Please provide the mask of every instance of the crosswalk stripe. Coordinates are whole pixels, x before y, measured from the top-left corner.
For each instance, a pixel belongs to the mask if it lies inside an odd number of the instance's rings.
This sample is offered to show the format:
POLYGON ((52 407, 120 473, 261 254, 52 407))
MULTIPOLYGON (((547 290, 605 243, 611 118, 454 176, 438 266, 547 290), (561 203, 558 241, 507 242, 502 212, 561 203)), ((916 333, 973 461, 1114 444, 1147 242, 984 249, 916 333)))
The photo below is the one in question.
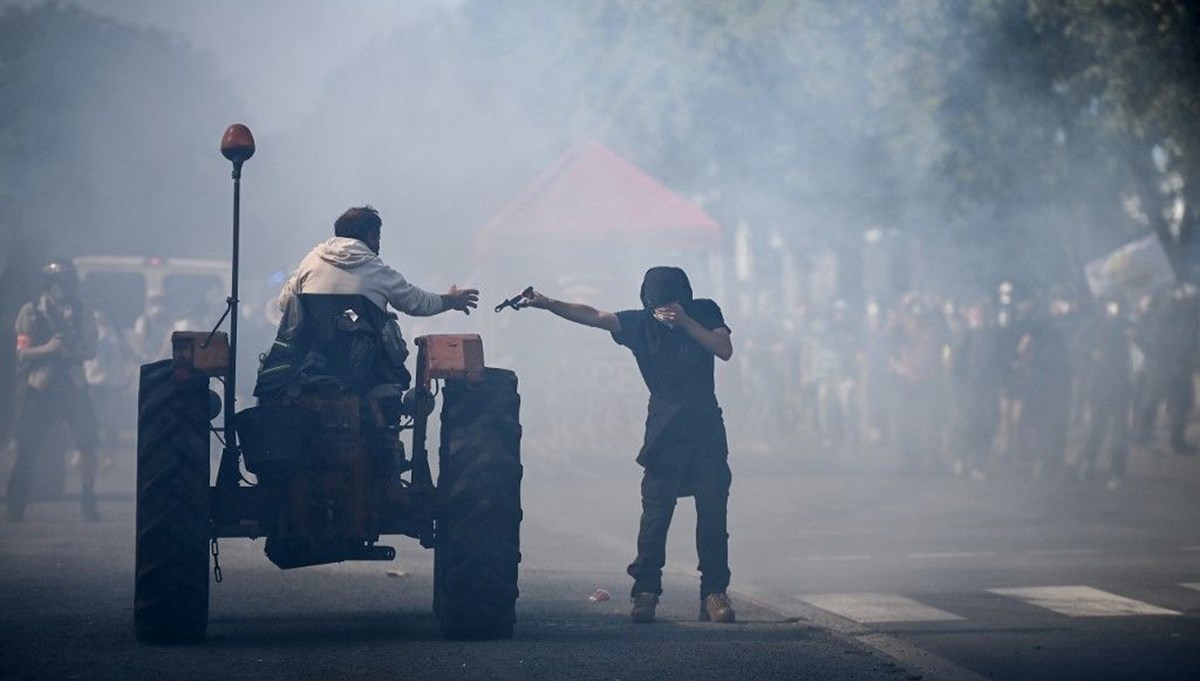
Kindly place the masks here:
POLYGON ((1102 552, 1098 551, 1100 550, 1083 548, 1063 548, 1059 549, 1038 549, 1030 550, 1029 554, 1033 556, 1081 556, 1096 555, 1102 552))
POLYGON ((897 594, 885 593, 833 593, 821 594, 799 595, 800 599, 814 606, 862 624, 912 622, 954 621, 964 619, 949 612, 931 607, 897 594))
POLYGON ((1087 586, 1074 585, 1019 588, 1005 588, 987 589, 992 593, 1016 598, 1070 617, 1102 617, 1158 615, 1180 615, 1181 613, 1110 593, 1087 586))
POLYGON ((871 560, 873 556, 866 554, 843 554, 839 555, 825 555, 795 556, 789 557, 789 560, 795 561, 812 562, 841 561, 858 561, 871 560))
POLYGON ((912 559, 945 559, 968 558, 996 557, 998 554, 994 551, 947 551, 943 552, 929 552, 907 553, 906 557, 912 559))
POLYGON ((1200 582, 1196 582, 1192 583, 1180 583, 1179 586, 1198 591, 1200 591, 1200 582))

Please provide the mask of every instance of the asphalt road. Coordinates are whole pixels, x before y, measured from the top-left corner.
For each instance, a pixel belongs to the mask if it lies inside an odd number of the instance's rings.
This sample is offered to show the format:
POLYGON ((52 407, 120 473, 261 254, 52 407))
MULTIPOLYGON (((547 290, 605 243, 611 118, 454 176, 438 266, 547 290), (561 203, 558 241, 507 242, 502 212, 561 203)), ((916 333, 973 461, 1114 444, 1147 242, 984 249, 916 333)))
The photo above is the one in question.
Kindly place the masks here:
MULTIPOLYGON (((902 477, 885 473, 887 466, 874 466, 875 473, 837 473, 838 466, 813 466, 811 460, 790 466, 774 457, 736 464, 731 503, 731 561, 734 593, 767 604, 782 615, 821 626, 890 655, 908 670, 934 678, 1014 680, 1035 679, 1200 679, 1200 487, 1197 475, 1136 476, 1115 492, 1100 484, 1027 479, 1002 473, 982 483, 942 477, 902 477)), ((546 505, 602 503, 610 510, 608 525, 629 528, 634 518, 616 514, 636 505, 636 488, 599 491, 591 500, 569 489, 546 505)), ((696 559, 688 532, 694 517, 686 500, 678 512, 667 565, 677 575, 691 574, 696 559)), ((605 535, 614 550, 621 540, 595 524, 589 531, 605 535)))
POLYGON ((103 523, 83 524, 73 500, 32 505, 24 522, 0 524, 0 679, 725 679, 729 678, 894 679, 900 667, 885 657, 829 631, 747 603, 740 608, 740 623, 730 625, 699 623, 692 580, 671 575, 658 623, 635 625, 628 620, 627 576, 607 564, 591 565, 584 536, 527 528, 516 634, 510 641, 453 642, 440 639, 431 611, 432 555, 407 538, 394 538, 400 556, 392 563, 349 563, 282 572, 264 559, 261 542, 226 540, 220 544, 224 582, 212 587, 209 638, 205 646, 138 646, 132 629, 133 497, 117 490, 102 497, 103 523), (599 587, 612 592, 611 601, 593 601, 588 598, 599 587))
POLYGON ((1094 485, 999 478, 981 482, 891 476, 877 466, 872 473, 819 472, 780 455, 735 460, 731 512, 732 590, 740 621, 735 626, 697 623, 691 502, 682 501, 671 540, 666 590, 658 624, 634 626, 628 619, 626 563, 630 560, 637 515, 637 469, 622 458, 608 463, 609 479, 541 478, 537 461, 529 461, 518 630, 511 641, 475 643, 441 641, 430 611, 432 555, 400 537, 395 563, 351 563, 283 572, 266 562, 259 543, 226 539, 220 547, 225 581, 213 588, 209 642, 199 647, 148 647, 135 644, 132 629, 133 504, 122 465, 105 473, 102 524, 84 525, 71 501, 35 504, 22 524, 0 524, 0 677, 7 679, 272 678, 507 679, 1191 679, 1200 664, 1200 484, 1176 479, 1137 477, 1115 493, 1094 485), (598 587, 612 592, 612 600, 593 603, 587 596, 598 587))

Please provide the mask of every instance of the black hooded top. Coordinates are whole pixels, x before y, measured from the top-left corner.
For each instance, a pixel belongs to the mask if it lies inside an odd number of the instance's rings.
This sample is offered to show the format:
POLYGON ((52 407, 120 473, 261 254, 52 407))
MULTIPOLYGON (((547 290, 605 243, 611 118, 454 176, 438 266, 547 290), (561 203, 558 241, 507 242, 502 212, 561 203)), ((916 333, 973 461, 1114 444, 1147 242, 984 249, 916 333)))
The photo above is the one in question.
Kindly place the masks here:
POLYGON ((654 308, 677 301, 690 316, 707 329, 727 328, 720 308, 714 301, 706 299, 693 300, 690 285, 682 269, 671 267, 654 267, 647 272, 641 290, 643 309, 617 312, 622 331, 613 334, 614 341, 630 349, 653 399, 694 404, 715 404, 714 369, 714 355, 694 340, 680 327, 671 328, 653 318, 654 308))
POLYGON ((728 454, 723 424, 715 393, 714 376, 714 355, 693 339, 680 327, 671 328, 653 318, 654 308, 677 301, 688 314, 706 329, 728 329, 719 306, 713 300, 692 298, 692 290, 683 269, 669 267, 654 267, 647 272, 641 289, 642 309, 617 312, 622 329, 612 335, 615 341, 633 353, 644 381, 650 392, 645 439, 637 461, 644 466, 660 464, 683 466, 689 457, 698 456, 723 458, 728 454), (683 449, 672 444, 684 433, 691 444, 683 449))

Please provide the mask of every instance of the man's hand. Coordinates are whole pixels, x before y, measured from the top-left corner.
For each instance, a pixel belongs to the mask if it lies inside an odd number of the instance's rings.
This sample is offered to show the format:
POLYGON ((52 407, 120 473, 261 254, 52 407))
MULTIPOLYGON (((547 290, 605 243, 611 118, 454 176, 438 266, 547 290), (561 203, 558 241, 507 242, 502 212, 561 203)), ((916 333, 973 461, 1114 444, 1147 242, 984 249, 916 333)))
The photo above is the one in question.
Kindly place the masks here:
POLYGON ((690 317, 679 303, 677 302, 655 308, 653 314, 654 318, 672 328, 677 325, 679 325, 685 328, 694 320, 690 317))
POLYGON ((518 307, 531 307, 541 309, 549 309, 552 299, 538 292, 530 287, 530 295, 524 295, 518 307))
POLYGON ((579 303, 568 303, 551 298, 540 293, 530 287, 523 295, 519 308, 530 307, 547 310, 556 315, 569 321, 615 333, 620 332, 621 326, 618 317, 613 313, 599 310, 587 305, 579 303))
POLYGON ((457 310, 469 315, 472 308, 476 308, 480 292, 476 289, 459 289, 456 285, 452 285, 450 289, 446 294, 442 294, 443 309, 448 310, 457 310))
POLYGON ((728 329, 723 327, 713 330, 708 329, 691 317, 678 302, 656 307, 653 313, 655 319, 673 329, 678 327, 699 344, 714 355, 724 361, 728 361, 732 356, 733 349, 729 334, 728 329))
POLYGON ((55 334, 49 341, 42 346, 43 354, 48 355, 61 353, 64 349, 64 342, 61 334, 55 334))

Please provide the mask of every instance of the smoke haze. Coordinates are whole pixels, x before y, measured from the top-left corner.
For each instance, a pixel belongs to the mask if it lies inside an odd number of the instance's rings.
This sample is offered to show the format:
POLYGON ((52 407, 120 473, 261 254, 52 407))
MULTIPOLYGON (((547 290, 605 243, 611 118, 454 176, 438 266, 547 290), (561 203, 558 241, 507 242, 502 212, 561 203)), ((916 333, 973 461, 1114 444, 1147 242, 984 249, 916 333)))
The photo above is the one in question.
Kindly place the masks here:
POLYGON ((736 361, 719 367, 729 421, 746 442, 788 441, 795 426, 762 420, 767 406, 784 401, 778 362, 800 363, 795 333, 843 297, 863 316, 869 302, 890 304, 911 288, 937 291, 952 300, 990 295, 1001 280, 1082 291, 1082 264, 1149 230, 1122 207, 1128 180, 1096 131, 1070 122, 1086 106, 1048 67, 1058 55, 1037 47, 1022 2, 882 4, 846 11, 838 3, 426 2, 176 2, 85 0, 68 4, 5 3, 15 96, 4 96, 12 145, 6 152, 5 238, 27 264, 53 253, 228 257, 229 165, 216 151, 220 133, 233 121, 250 125, 259 143, 243 179, 243 288, 249 315, 259 316, 283 277, 313 244, 330 236, 333 219, 348 206, 370 203, 384 216, 382 256, 420 286, 440 292, 455 283, 485 287, 478 314, 403 322, 409 338, 432 331, 482 331, 493 363, 512 363, 523 379, 529 445, 551 460, 567 457, 566 449, 636 450, 645 395, 629 357, 602 335, 531 312, 495 316, 486 308, 530 284, 609 309, 636 306, 637 276, 648 264, 683 264, 694 277, 698 295, 718 298, 734 331, 736 361), (478 253, 471 244, 480 229, 579 139, 597 139, 708 212, 723 226, 722 243, 710 254, 635 249, 619 242, 521 243, 510 254, 478 253), (580 272, 579 253, 596 266, 580 272))

